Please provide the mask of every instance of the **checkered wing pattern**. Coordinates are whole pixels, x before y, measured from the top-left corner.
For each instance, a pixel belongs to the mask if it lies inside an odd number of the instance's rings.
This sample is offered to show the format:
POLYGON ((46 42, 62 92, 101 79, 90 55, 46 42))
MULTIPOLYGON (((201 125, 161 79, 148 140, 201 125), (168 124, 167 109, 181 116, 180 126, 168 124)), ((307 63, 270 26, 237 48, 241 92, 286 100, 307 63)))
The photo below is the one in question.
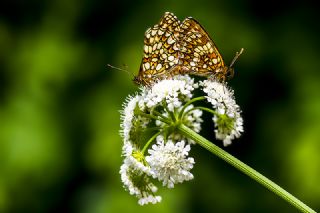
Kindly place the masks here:
POLYGON ((179 48, 177 40, 180 30, 180 22, 174 14, 166 12, 158 24, 147 30, 145 34, 144 43, 144 55, 141 63, 139 72, 137 76, 135 77, 134 82, 140 85, 150 85, 155 82, 161 79, 168 77, 170 74, 168 70, 178 64, 179 48))
POLYGON ((202 76, 219 76, 223 77, 227 69, 225 66, 223 59, 216 46, 208 34, 204 29, 197 21, 192 18, 186 18, 182 23, 180 27, 179 43, 180 47, 180 60, 184 71, 185 70, 189 70, 188 73, 202 76))
POLYGON ((233 76, 233 64, 243 51, 243 49, 237 54, 229 66, 225 66, 223 59, 216 46, 203 27, 193 18, 187 18, 181 23, 173 13, 166 12, 157 25, 155 25, 146 31, 144 42, 144 54, 138 75, 134 78, 134 82, 140 85, 149 86, 159 80, 171 77, 180 74, 191 74, 201 76, 207 76, 211 78, 215 78, 223 81, 227 78, 233 76))

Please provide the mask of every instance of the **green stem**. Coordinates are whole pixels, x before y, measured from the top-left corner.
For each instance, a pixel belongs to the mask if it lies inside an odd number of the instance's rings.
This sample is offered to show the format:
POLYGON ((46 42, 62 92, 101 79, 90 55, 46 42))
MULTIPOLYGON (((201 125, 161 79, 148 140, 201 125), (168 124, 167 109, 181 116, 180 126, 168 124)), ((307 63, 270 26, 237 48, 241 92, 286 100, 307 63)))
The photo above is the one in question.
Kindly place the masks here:
POLYGON ((205 107, 197 106, 198 107, 194 107, 185 112, 184 115, 186 115, 192 111, 198 109, 209 112, 210 113, 214 115, 218 115, 219 114, 215 111, 211 109, 205 107))
POLYGON ((172 111, 168 110, 170 109, 168 108, 166 103, 164 103, 164 108, 168 113, 172 120, 173 121, 175 122, 177 119, 175 115, 172 111))
POLYGON ((183 115, 184 111, 188 106, 194 102, 203 100, 206 98, 203 96, 199 96, 201 97, 197 97, 190 100, 184 105, 179 114, 178 118, 181 119, 183 115))
POLYGON ((230 164, 244 173, 259 183, 285 200, 298 209, 303 212, 310 213, 314 213, 316 212, 301 201, 286 191, 278 185, 261 174, 241 161, 231 155, 222 149, 212 143, 186 126, 181 124, 176 127, 182 134, 191 139, 195 141, 200 145, 209 151, 230 164))
POLYGON ((152 110, 151 113, 162 118, 165 122, 166 120, 167 125, 168 124, 172 121, 171 120, 163 115, 159 112, 155 110, 152 110))
POLYGON ((144 146, 142 150, 141 151, 142 154, 144 154, 146 150, 149 146, 152 141, 159 135, 163 132, 161 131, 158 132, 151 137, 144 146))
POLYGON ((154 116, 155 115, 145 113, 141 111, 140 111, 136 113, 138 114, 136 115, 140 115, 151 119, 158 120, 159 120, 164 123, 169 124, 171 123, 167 123, 170 121, 169 120, 165 120, 160 117, 154 116))

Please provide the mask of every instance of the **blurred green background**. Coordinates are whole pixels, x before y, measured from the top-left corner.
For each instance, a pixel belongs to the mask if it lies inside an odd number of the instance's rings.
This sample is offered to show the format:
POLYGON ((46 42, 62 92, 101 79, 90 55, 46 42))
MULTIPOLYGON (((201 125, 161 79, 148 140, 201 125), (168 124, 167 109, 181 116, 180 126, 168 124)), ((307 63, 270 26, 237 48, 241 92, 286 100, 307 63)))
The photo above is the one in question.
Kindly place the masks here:
MULTIPOLYGON (((320 106, 319 19, 317 6, 308 1, 258 1, 250 0, 234 1, 212 0, 182 1, 81 1, 69 0, 43 1, 5 0, 0 2, 0 212, 67 212, 94 213, 117 212, 266 212, 297 212, 294 208, 244 175, 200 147, 194 147, 192 153, 197 163, 193 171, 195 180, 176 186, 174 190, 162 189, 163 203, 139 207, 135 198, 122 189, 119 173, 121 162, 121 139, 118 133, 120 121, 119 111, 126 96, 137 91, 130 75, 105 67, 108 63, 121 67, 125 64, 131 72, 138 72, 143 50, 143 38, 145 30, 158 22, 165 11, 174 12, 181 20, 188 16, 193 16, 205 27, 219 48, 227 64, 242 46, 246 50, 237 62, 235 77, 229 83, 235 90, 236 98, 243 111, 245 134, 226 150, 285 188, 316 210, 320 210, 320 106)), ((214 133, 204 126, 203 135, 214 141, 214 133)), ((221 142, 214 142, 220 146, 221 142)))

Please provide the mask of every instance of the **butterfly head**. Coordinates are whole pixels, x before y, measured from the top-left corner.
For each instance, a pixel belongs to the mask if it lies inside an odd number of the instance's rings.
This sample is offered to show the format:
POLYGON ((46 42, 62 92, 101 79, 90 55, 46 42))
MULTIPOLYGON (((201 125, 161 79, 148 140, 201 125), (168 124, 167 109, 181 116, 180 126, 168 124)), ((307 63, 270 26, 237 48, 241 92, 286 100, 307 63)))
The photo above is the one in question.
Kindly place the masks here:
POLYGON ((136 85, 143 85, 144 83, 143 84, 143 79, 139 76, 134 76, 133 81, 136 85))
POLYGON ((232 79, 234 75, 234 68, 229 66, 230 67, 226 67, 226 71, 225 74, 226 72, 225 76, 227 80, 232 79))
POLYGON ((132 81, 137 85, 140 86, 151 87, 151 86, 153 82, 152 80, 151 82, 150 78, 148 82, 148 80, 144 78, 139 75, 136 76, 135 75, 132 81))
POLYGON ((213 79, 217 80, 221 82, 226 82, 224 81, 229 80, 233 77, 234 73, 234 68, 229 66, 225 66, 221 68, 215 71, 217 72, 215 74, 210 76, 211 79, 213 79))

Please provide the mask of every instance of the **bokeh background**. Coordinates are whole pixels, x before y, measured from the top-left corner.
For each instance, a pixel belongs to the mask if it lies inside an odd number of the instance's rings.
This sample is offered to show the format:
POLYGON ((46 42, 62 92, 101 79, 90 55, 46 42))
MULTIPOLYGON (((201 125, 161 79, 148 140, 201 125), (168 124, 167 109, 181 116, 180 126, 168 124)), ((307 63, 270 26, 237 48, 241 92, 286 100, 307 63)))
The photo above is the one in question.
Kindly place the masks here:
MULTIPOLYGON (((43 1, 5 0, 0 2, 0 212, 67 212, 94 213, 117 212, 269 212, 298 212, 294 208, 246 176, 200 147, 194 147, 191 153, 197 162, 193 171, 195 180, 176 186, 173 190, 161 189, 162 203, 140 207, 135 197, 129 195, 122 187, 119 174, 119 168, 122 162, 121 153, 121 139, 118 133, 120 121, 119 111, 126 96, 137 91, 130 75, 107 67, 107 63, 127 69, 134 73, 138 72, 143 50, 143 38, 145 30, 158 22, 165 11, 173 12, 181 19, 191 15, 204 26, 219 48, 227 64, 242 46, 246 50, 237 62, 235 76, 228 84, 234 88, 237 101, 242 108, 245 125, 245 134, 226 150, 279 184, 315 209, 320 211, 320 109, 319 16, 317 6, 308 1, 258 1, 252 0, 230 1, 193 0, 179 1, 83 1, 69 0, 43 1)), ((204 131, 203 135, 221 147, 221 142, 215 142, 213 132, 204 131)))

